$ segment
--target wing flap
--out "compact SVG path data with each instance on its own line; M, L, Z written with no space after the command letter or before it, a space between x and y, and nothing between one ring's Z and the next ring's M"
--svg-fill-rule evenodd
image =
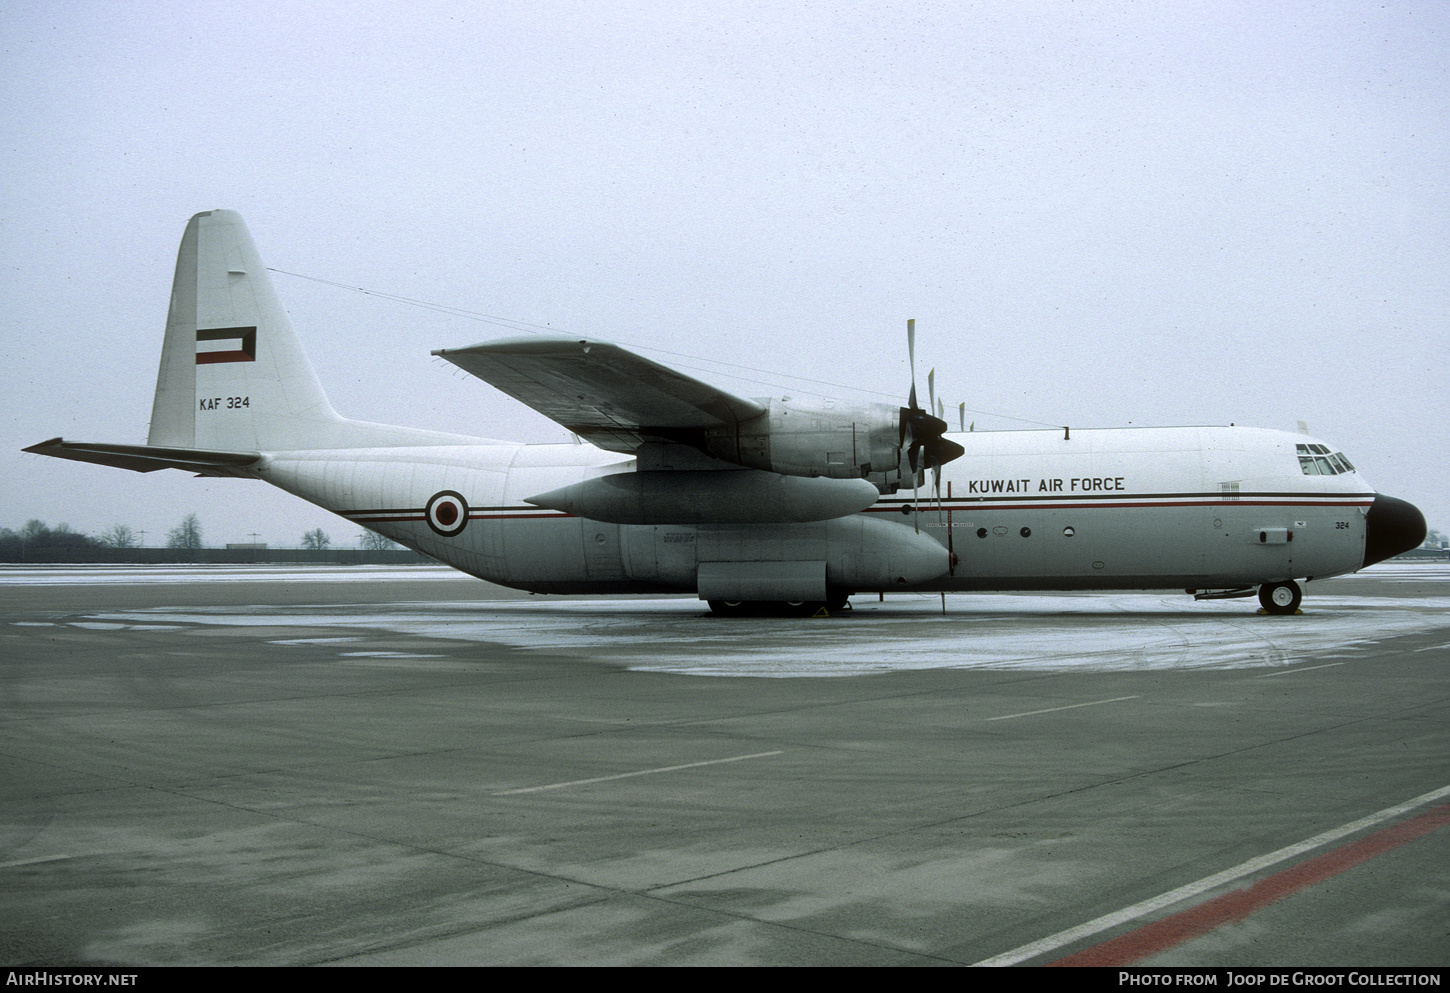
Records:
M198 473L203 476L230 476L252 478L252 473L246 470L263 460L258 452L238 452L147 446L67 442L58 437L23 449L25 452L145 472L171 468Z
M632 453L641 443L676 440L693 430L735 424L763 414L767 408L758 403L732 395L607 342L549 336L506 339L458 349L441 349L433 352L604 449Z

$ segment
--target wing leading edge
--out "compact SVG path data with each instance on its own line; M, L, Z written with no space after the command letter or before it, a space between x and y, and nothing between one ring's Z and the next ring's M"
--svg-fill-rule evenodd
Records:
M607 342L549 336L505 339L458 349L439 349L431 353L453 363L603 449L631 454L648 442L675 442L703 428L716 428L740 423L765 414L766 406L732 395Z

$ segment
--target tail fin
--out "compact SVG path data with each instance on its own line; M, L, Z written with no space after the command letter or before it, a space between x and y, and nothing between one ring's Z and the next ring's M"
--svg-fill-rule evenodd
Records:
M300 345L241 217L233 211L217 210L195 214L187 226L179 249L148 440L150 446L253 452L311 448L337 433L343 421L330 405L315 372Z

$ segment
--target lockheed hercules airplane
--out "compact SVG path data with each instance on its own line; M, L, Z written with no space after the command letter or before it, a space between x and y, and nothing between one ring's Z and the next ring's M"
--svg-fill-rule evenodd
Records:
M1420 545L1427 530L1417 507L1374 491L1335 447L1306 436L1236 426L947 433L948 423L918 405L914 377L907 407L739 398L603 341L555 335L508 339L434 353L556 421L584 443L529 445L344 419L332 410L239 214L216 209L191 218L180 245L147 445L46 441L25 451L147 472L163 468L263 480L480 579L536 593L695 593L719 614L838 610L852 593L1018 590L1183 589L1201 599L1257 595L1268 614L1296 613L1304 581L1351 572Z

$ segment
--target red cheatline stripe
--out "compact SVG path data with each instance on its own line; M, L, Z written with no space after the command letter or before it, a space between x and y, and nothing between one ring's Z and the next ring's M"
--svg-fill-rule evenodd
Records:
M1310 509L1345 507L1368 507L1371 503L1363 501L1324 501L1312 502L1298 501L1290 502L1261 500L1157 501L1132 501L1118 499L1111 501L1064 503L995 503L988 501L966 503L944 504L941 509L949 511L970 513L980 511L1059 510L1145 508L1243 507L1276 507L1287 509L1300 507ZM911 502L873 506L865 511L877 513L900 513L903 507L912 508ZM934 499L922 501L922 512L938 510Z
M358 523L414 522L423 522L426 518L424 511L400 511L396 512L346 512L342 515ZM575 516L560 512L540 510L532 512L502 513L483 513L471 510L468 516L470 520L553 519L563 519Z
M1249 887L1232 892L1045 965L1054 966L1124 966L1203 935L1225 923L1243 920L1259 909L1429 833L1450 823L1449 803L1262 879Z

